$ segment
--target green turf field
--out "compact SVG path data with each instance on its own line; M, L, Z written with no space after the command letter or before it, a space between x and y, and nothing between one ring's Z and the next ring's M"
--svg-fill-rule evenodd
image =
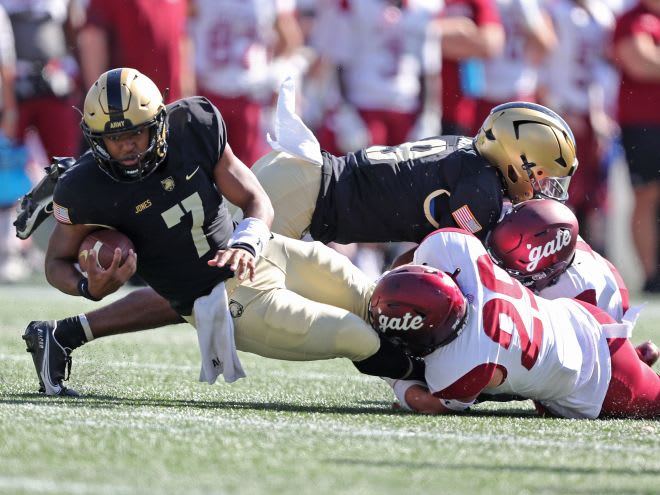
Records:
M95 303L62 295L45 287L0 287L0 494L293 494L434 494L660 494L660 421L580 421L535 418L530 402L481 405L465 416L427 417L392 411L389 388L377 379L359 375L346 360L309 363L286 363L240 354L249 377L232 385L198 383L199 363L195 332L185 325L92 342L75 352L70 385L86 396L80 399L45 398L36 394L37 378L20 336L28 320L61 317L95 307ZM660 339L660 300L654 299L643 312L633 340Z

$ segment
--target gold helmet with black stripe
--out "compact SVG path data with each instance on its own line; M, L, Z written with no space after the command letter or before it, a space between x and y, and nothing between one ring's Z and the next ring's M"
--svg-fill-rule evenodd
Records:
M502 173L509 198L515 203L535 198L550 198L565 202L568 198L568 189L571 177L576 171L578 164L575 138L568 124L555 112L541 105L524 102L511 102L494 107L485 120L474 141L477 151Z
M82 131L100 168L114 179L123 182L139 181L151 174L164 161L167 150L167 126L166 111L162 95L154 83L146 76L133 68L116 68L108 71L101 75L87 93L83 108ZM145 131L149 131L149 143L147 149L139 155L137 162L134 166L125 166L113 158L106 148L103 139L116 135L131 132Z

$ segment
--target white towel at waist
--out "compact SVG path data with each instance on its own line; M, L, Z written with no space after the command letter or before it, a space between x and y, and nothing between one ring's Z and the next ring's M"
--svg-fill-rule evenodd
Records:
M295 84L293 78L289 77L281 83L274 119L273 128L274 138L267 134L267 141L274 150L286 152L309 161L318 165L323 165L322 156L319 142L312 132L295 112L296 99L295 92Z
M246 376L239 359L235 345L233 320L229 311L226 291L224 282L217 285L209 295L200 297L194 303L193 315L194 319L193 324L197 331L198 339L202 362L199 381L203 381L213 384L219 375L223 374L225 382L230 383Z

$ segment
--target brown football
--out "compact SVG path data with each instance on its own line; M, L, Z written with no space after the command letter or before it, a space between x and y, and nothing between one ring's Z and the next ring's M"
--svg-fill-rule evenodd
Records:
M109 229L103 229L90 233L81 243L78 256L79 260L86 259L90 250L96 251L97 261L102 268L107 269L112 263L115 248L119 247L122 251L122 264L127 257L130 249L135 250L134 244L127 236L118 231Z

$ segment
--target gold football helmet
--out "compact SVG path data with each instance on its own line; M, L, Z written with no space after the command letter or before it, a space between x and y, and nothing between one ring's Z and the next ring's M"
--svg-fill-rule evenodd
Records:
M575 173L578 165L575 139L570 128L560 116L551 110L538 104L522 102L511 102L493 108L475 138L475 146L479 154L500 170L506 184L507 194L514 204L534 197L555 199L563 202L568 199L568 188L571 176Z
M161 93L150 79L135 69L127 68L117 68L106 72L92 85L85 98L81 126L85 137L100 168L114 179L123 182L140 180L152 173L165 158L167 149L167 124L165 107ZM147 150L140 154L138 162L134 167L126 167L112 158L104 145L103 138L116 134L141 131L149 130L149 144Z

